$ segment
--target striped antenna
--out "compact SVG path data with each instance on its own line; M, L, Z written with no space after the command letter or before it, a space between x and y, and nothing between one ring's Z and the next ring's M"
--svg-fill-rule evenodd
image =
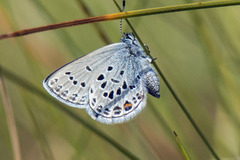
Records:
M120 31L122 38L123 36L122 27L122 23L123 23L122 19L120 19ZM123 0L123 4L122 13L124 11L126 2L124 1L126 0Z

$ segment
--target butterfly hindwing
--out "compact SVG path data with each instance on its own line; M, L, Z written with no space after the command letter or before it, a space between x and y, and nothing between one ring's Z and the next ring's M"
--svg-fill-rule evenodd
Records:
M87 108L87 111L92 118L103 123L111 124L124 122L129 120L142 110L145 106L146 100L146 96L143 83L140 77L140 66L136 63L134 61L135 58L130 56L129 50L122 50L116 54L122 54L115 57L120 57L122 58L110 60L109 58L110 63L106 66L101 66L103 67L96 80L90 88L89 95L89 108ZM122 64L120 65L114 65L116 64Z

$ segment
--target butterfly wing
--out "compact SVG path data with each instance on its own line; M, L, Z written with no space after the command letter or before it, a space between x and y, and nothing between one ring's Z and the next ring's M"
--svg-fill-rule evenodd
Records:
M70 106L80 108L84 108L88 107L89 101L89 89L96 79L96 77L101 69L101 66L106 66L110 58L114 56L118 50L120 50L127 45L123 43L115 43L110 45L103 47L73 61L65 65L57 70L51 74L43 81L43 85L46 90L54 97L60 101Z
M80 108L86 108L87 113L94 119L100 122L108 124L113 124L125 122L136 116L146 105L146 93L148 92L158 98L160 97L159 90L159 79L151 63L151 59L147 56L136 40L133 35L127 34L122 40L122 42L109 45L101 48L89 54L67 64L51 74L43 81L43 85L48 92L54 97L60 101L70 106Z
M86 109L89 115L94 119L103 123L110 124L122 123L131 119L135 116L145 107L146 103L146 89L141 78L141 65L136 62L135 57L130 55L129 50L123 47L122 49L115 53L118 55L110 57L108 65L104 65L98 66L102 69L98 74L96 80L91 86L89 92L89 105Z

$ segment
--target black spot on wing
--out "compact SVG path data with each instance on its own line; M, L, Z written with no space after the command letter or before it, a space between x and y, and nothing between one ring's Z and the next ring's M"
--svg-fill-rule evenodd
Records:
M110 92L108 97L111 99L115 98L114 97L114 91L112 91Z
M86 85L85 81L84 83L83 81L81 84L82 87L85 87Z
M92 71L92 68L90 66L86 66L86 70L91 71Z
M120 71L120 75L123 75L124 73L124 71Z
M106 81L101 84L101 88L104 89L106 87L107 83L107 81Z
M125 80L122 86L123 89L127 89L127 84Z
M108 95L107 91L106 93L105 91L103 94L104 97L107 97Z
M74 80L73 83L75 85L77 85L78 82Z
M104 79L105 78L103 74L100 74L98 78L96 79L100 81Z
M110 65L107 70L110 71L114 70L113 69L112 65L111 67Z
M115 83L119 83L121 81L111 78L111 81Z
M65 75L70 75L72 73L70 72L65 72Z
M116 95L117 93L117 95L121 95L121 88L118 88L117 91Z

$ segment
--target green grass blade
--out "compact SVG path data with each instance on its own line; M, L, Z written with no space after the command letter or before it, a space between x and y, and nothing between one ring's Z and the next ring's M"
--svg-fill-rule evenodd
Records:
M173 131L175 138L179 148L182 153L183 157L184 155L185 160L190 160L190 158L185 149L183 145L182 144L181 140L180 139L175 131Z
M103 21L107 21L126 18L143 16L168 13L179 12L186 11L204 9L211 8L224 7L229 6L240 5L240 1L238 0L230 0L228 1L218 1L208 2L194 3L179 5L163 7L160 7L147 9L132 11L118 13L101 16L93 17L77 20L60 23L44 26L33 28L23 30L6 34L4 34L0 35L0 40L8 38L22 36L34 33L50 30L56 29L73 26L84 24L93 23Z
M0 93L1 93L4 105L5 112L8 124L9 130L10 139L12 144L13 156L15 160L21 160L21 150L19 140L18 132L14 116L14 114L10 100L6 89L2 73L1 72L1 67L0 69Z
M219 159L219 157L210 144L207 139L198 126L190 114L186 107L180 99L179 97L174 90L165 76L158 65L157 65L155 61L152 62L154 66L165 83L171 93L183 111L184 113L187 117L196 131L199 135L205 144L212 154L216 159ZM129 25L133 32L135 34L141 45L144 49L147 54L153 59L149 52L148 52L141 39L138 35L133 27L128 20L129 19L125 19L128 25ZM210 2L209 2L204 5L209 6L215 6L216 4L209 5ZM114 1L115 3L120 11L121 11L120 7L118 5L115 0ZM218 5L227 3L225 2L219 2L219 4ZM195 8L192 6L188 8ZM184 8L187 9L188 7ZM176 8L175 10L177 10Z

